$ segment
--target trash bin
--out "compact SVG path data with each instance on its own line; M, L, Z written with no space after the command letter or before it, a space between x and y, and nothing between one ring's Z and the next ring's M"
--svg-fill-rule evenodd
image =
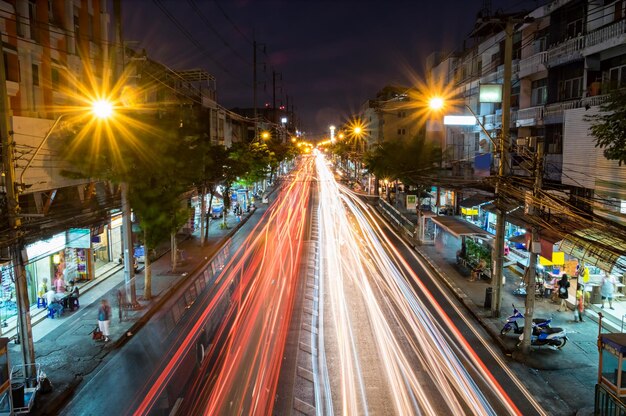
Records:
M487 309L491 309L493 292L493 288L491 287L487 287L485 293L484 308Z
M20 408L24 408L24 401L25 383L12 383L11 386L13 409Z

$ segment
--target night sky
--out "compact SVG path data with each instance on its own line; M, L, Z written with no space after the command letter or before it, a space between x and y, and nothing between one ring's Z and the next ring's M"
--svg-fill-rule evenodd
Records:
M286 103L286 94L300 119L301 128L311 137L327 131L328 125L343 123L381 88L390 83L409 85L422 78L425 59L431 52L458 48L471 30L485 0L389 0L385 1L243 0L122 0L123 36L130 46L139 49L144 48L150 58L177 70L200 68L214 75L217 81L218 103L227 108L238 107L249 108L253 106L252 72L253 38L260 45L257 55L259 84L257 103L259 107L272 102L272 71L276 71L277 105ZM534 0L492 0L492 11L510 12L522 9L532 10L541 2Z

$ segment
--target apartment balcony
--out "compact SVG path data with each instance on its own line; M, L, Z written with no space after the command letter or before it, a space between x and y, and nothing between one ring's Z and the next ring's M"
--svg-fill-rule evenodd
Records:
M483 124L486 130L491 130L497 128L501 125L501 115L491 114L487 115L485 115L483 121L484 119Z
M516 112L518 113L516 123L516 127L520 127L535 126L539 124L542 124L544 116L544 106L536 106L532 107L520 109Z
M546 66L553 67L571 62L577 60L582 59L582 51L585 45L585 36L581 35L574 38L569 39L557 45L552 46L547 52L547 57Z
M598 106L602 104L608 100L609 94L605 94L603 95L599 95L587 97L581 99L581 107L591 107Z
M483 120L483 125L486 130L491 130L496 129L501 127L502 117L501 110L498 110L496 114L491 114L482 116ZM518 110L514 109L510 111L510 127L515 127L518 119ZM479 120L481 116L478 116Z
M533 74L546 70L546 64L548 55L548 51L543 51L545 52L540 52L530 57L523 59L519 62L519 79L527 76Z
M623 45L626 41L626 20L622 20L595 30L585 35L585 44L584 55L589 55L597 53L615 46Z
M544 113L544 124L557 124L563 122L563 115L565 110L567 110L584 106L582 99L574 100L550 104L545 106Z

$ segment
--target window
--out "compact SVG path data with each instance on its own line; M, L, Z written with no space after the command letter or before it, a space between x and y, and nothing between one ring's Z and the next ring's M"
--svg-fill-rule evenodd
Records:
M31 0L28 5L29 13L30 35L31 39L38 41L37 31L36 26L36 6L35 1Z
M75 7L73 19L74 27L74 39L76 51L77 54L79 51L79 41L80 33L79 16L79 12L77 7Z
M53 67L51 70L51 79L52 89L54 90L58 90L60 84L59 73L58 69Z
M614 20L618 21L625 17L626 17L626 0L620 0L616 2L615 1Z
M609 90L614 90L626 86L626 65L620 65L622 66L617 66L609 69L608 74L608 80L606 80L609 88ZM605 78L607 75L605 72Z
M406 130L404 128L400 128L397 130L397 134L400 135L404 135L406 134Z
M567 36L571 38L573 38L577 36L582 34L583 30L583 19L581 18L568 23L567 26Z
M559 100L568 100L580 98L582 95L582 77L578 77L574 78L568 79L559 82Z
M544 105L547 101L547 77L539 80L533 81L531 85L531 106L537 106Z
M33 86L39 86L39 70L38 65L34 64L32 64L32 82Z

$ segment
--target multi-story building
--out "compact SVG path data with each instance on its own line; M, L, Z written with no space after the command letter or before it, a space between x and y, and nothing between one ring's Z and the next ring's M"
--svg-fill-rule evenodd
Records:
M91 98L100 97L116 76L123 73L124 88L120 89L122 102L127 99L147 109L167 115L176 113L183 125L190 120L205 122L201 127L212 143L227 146L236 141L245 140L250 121L217 105L214 78L202 70L175 71L146 58L145 53L137 53L125 48L124 58L109 36L109 13L104 0L12 0L1 4L0 24L3 39L6 82L6 93L9 110L9 127L15 143L13 154L26 266L28 296L32 305L37 301L37 290L44 278L48 280L48 288L56 274L62 273L66 279L92 279L98 276L98 266L117 261L122 250L121 237L120 188L108 181L87 179L71 179L60 172L72 170L62 156L64 138L81 127L75 123L73 113ZM5 249L11 242L9 230L7 203L4 197L1 207L0 246L0 295L8 312L1 319L9 318L15 311L15 290L12 277L12 267Z
M512 40L513 45L510 111L510 125L502 127L502 104L479 103L479 88L481 84L503 83L505 34L503 20L491 19L489 24L478 25L474 33L475 44L466 50L445 56L433 62L430 75L447 78L453 84L458 96L477 116L478 120L494 140L504 128L511 138L511 179L534 176L532 165L537 142L544 143L545 163L543 169L544 189L565 207L564 211L543 212L554 217L575 212L582 220L553 225L555 229L586 239L600 257L618 257L624 253L615 253L621 242L612 244L612 248L598 241L598 232L588 230L593 214L618 223L606 223L608 227L617 228L624 222L626 191L623 185L626 174L616 161L608 161L595 143L589 129L591 122L587 116L596 114L611 90L626 87L626 5L625 1L554 0L517 19ZM459 160L470 161L475 174L483 169L488 158L493 173L498 162L492 155L494 150L482 129L478 125L467 127L456 126L446 128L446 146L454 148L446 153ZM510 209L523 212L524 196L520 197ZM585 247L580 255L591 262L594 256ZM517 226L525 227L523 219ZM460 107L460 112L469 114Z

